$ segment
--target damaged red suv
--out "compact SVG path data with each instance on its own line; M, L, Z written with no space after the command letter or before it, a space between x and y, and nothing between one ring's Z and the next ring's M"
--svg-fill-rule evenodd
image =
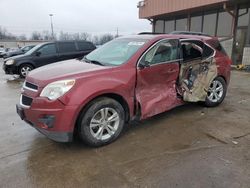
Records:
M50 65L31 71L24 82L20 102L17 106L17 112L22 119L52 140L60 142L70 142L77 133L85 143L96 147L113 142L121 133L128 121L136 119L142 120L184 104L188 102L195 102L202 101L206 106L211 107L219 105L225 98L230 78L231 61L224 51L217 38L206 36L172 34L170 35L138 35L118 38L93 51L82 60L69 60Z

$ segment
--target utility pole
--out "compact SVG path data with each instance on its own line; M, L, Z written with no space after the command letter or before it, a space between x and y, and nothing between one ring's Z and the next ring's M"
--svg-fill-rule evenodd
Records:
M51 23L51 27L52 39L54 40L55 39L54 36L53 23L52 19L53 15L54 14L49 14Z

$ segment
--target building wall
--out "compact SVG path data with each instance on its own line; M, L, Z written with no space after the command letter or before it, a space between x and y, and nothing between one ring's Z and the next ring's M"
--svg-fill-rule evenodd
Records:
M139 14L140 18L149 19L152 23L154 33L170 33L173 31L187 31L202 32L219 38L223 41L222 44L223 45L235 64L250 64L248 57L250 53L250 0L145 0L144 3L139 3Z
M142 18L153 18L153 17L166 14L180 11L187 10L200 7L209 6L215 4L227 2L229 0L145 0L145 6L140 7L139 10L139 17Z
M173 31L187 31L202 32L213 36L224 37L232 37L234 33L234 17L224 10L222 9L213 9L207 11L201 12L199 11L188 14L183 14L176 16L170 16L162 17L159 19L155 19L154 21L153 28L154 32L159 33L169 33Z
M6 40L2 41L0 39L0 47L9 48L14 48L21 47L29 45L36 45L44 42L48 42L46 41L31 41L27 40L23 41L10 41Z

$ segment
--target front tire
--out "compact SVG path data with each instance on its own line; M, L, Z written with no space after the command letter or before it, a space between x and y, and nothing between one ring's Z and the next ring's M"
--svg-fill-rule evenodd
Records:
M34 69L32 65L26 64L22 64L24 65L21 65L19 70L19 74L21 78L25 78L28 74L30 71Z
M87 109L82 112L79 119L78 124L78 132L81 139L84 143L93 147L97 147L105 145L110 143L114 141L118 138L122 131L124 127L125 121L125 113L124 109L120 103L110 98L104 97L93 101L88 105Z
M216 77L211 84L207 93L207 96L205 101L205 105L208 107L213 107L217 106L222 103L226 95L227 91L227 85L225 81L222 77Z

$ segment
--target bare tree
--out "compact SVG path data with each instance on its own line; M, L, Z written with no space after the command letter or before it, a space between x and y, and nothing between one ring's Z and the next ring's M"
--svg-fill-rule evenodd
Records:
M33 40L42 40L42 36L41 33L37 32L39 31L34 31L32 34L30 39Z
M42 39L45 40L51 40L52 38L49 32L49 31L46 30L42 32Z
M111 34L105 34L101 36L100 35L99 41L99 45L102 45L114 39L115 37Z
M27 40L27 38L25 34L21 34L23 35L20 35L16 38L19 40Z
M90 41L91 39L91 35L89 33L83 32L80 34L80 39L86 41Z
M76 33L70 34L67 32L65 32L61 31L59 36L59 40L83 40L88 41L86 40L91 40L91 35L88 33L84 33L86 32L82 33Z
M91 41L96 45L99 45L99 38L96 34L95 36L93 36Z
M69 33L61 31L59 36L59 40L71 40L72 39Z
M16 39L16 37L10 33L4 28L3 29L0 25L0 39Z
M79 33L75 33L71 35L71 38L74 40L80 40L80 34Z

